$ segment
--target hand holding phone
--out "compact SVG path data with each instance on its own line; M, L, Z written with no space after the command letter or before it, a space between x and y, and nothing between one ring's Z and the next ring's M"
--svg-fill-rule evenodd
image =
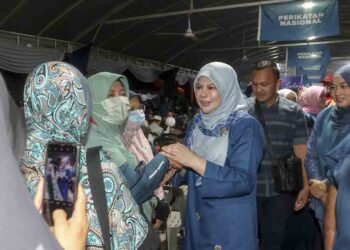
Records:
M73 213L71 218L67 220L67 214L62 210L58 209L53 212L53 224L52 231L57 239L61 245L65 250L81 250L85 249L85 243L87 235L88 229L88 223L86 213L86 204L87 200L84 192L82 187L79 184L77 198Z

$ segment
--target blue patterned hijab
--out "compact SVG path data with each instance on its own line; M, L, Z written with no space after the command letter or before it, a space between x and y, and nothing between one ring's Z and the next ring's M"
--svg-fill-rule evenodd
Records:
M91 104L90 94L86 79L77 69L70 65L62 62L48 62L40 65L28 76L25 87L24 96L25 114L27 129L27 144L22 163L22 171L26 179L30 194L34 197L38 181L45 173L45 167L46 147L49 141L56 141L76 143L82 143L87 136ZM102 150L100 155L108 208L112 249L137 249L142 243L147 234L148 226L140 213L136 204L127 188L125 178L109 160L107 155ZM87 213L89 228L86 245L87 249L102 249L102 235L91 193L86 164L86 150L82 145L80 155L80 182L87 196Z

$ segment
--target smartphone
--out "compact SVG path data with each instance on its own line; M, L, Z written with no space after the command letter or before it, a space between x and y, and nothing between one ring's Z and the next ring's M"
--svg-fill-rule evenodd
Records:
M80 145L67 143L54 142L50 142L47 147L47 151L45 168L43 200L43 215L48 224L51 226L53 225L52 214L55 209L63 209L66 213L69 219L72 215L77 194L77 190L79 179L79 165Z

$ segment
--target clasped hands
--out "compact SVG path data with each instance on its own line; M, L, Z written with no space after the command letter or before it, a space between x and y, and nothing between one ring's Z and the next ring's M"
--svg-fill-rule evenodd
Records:
M327 179L320 181L321 180L311 179L310 180L309 182L311 195L318 199L324 204L325 204L327 196L328 190L328 184L329 186Z
M179 169L181 169L183 166L192 169L201 175L205 174L204 173L206 161L202 158L193 152L187 147L184 145L180 143L176 143L166 146L162 147L162 149L161 153L169 159L172 168Z
M171 168L177 169L178 170L185 166L187 167L189 158L188 156L189 152L192 153L187 147L179 143L175 143L166 146L162 146L160 154L164 155L169 161L171 166Z

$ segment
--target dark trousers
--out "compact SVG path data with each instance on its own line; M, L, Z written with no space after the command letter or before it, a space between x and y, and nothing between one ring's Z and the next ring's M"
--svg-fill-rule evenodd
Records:
M283 250L323 250L323 243L322 245L323 240L321 232L319 229L318 222L314 215L313 211L307 205L302 211L296 212L289 218L286 231L285 242L288 242L288 244L284 244Z
M322 244L322 237L317 225L317 221L308 206L298 212L293 211L295 198L291 195L286 194L268 198L258 198L258 204L259 238L259 250L319 250L323 249Z
M257 200L258 215L259 235L259 250L282 250L284 244L288 244L285 241L286 228L288 220L293 212L293 208L295 199L292 195L286 194L283 194L268 198L258 197Z

